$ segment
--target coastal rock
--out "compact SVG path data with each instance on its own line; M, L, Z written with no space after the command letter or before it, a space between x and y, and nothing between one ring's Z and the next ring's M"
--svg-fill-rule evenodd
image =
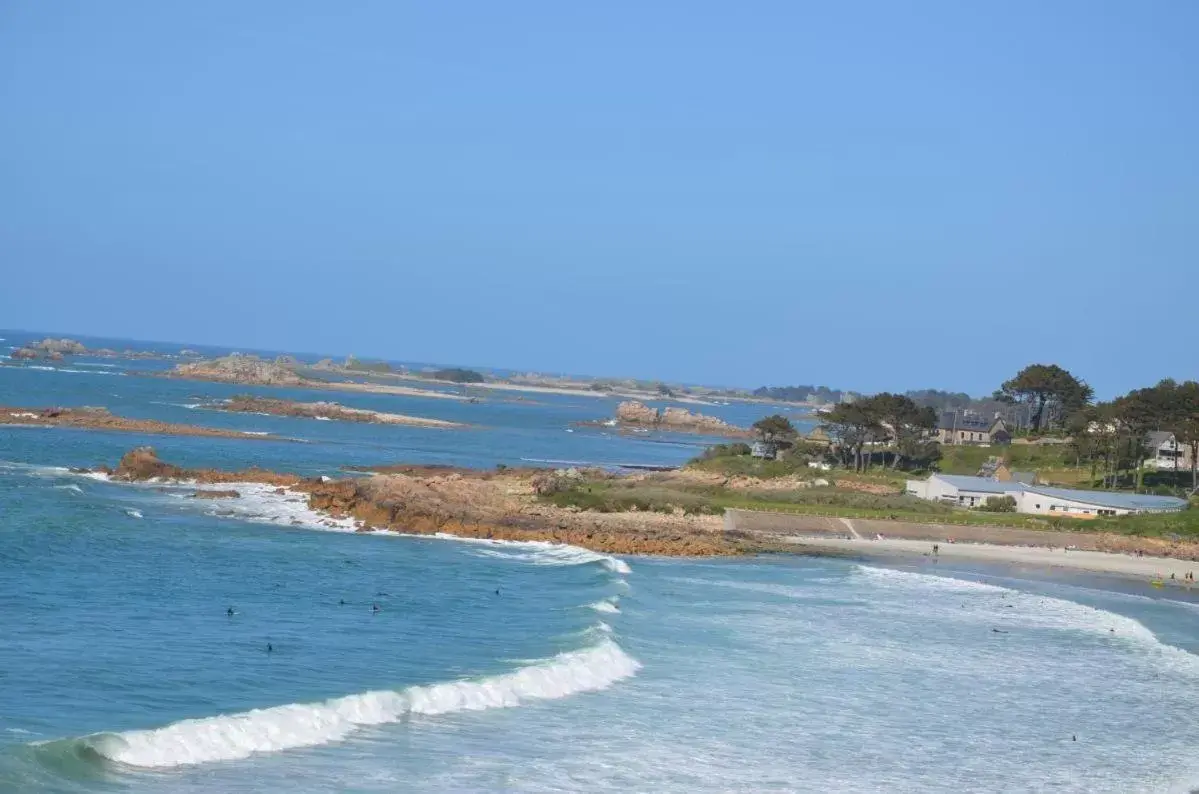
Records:
M617 407L616 416L617 421L623 424L680 432L691 432L727 436L749 436L751 431L730 424L718 418L692 412L684 408L670 407L658 410L634 400L621 402Z
M176 365L171 374L176 377L244 384L283 386L294 386L303 384L305 380L295 373L290 367L274 362L266 361L255 356L236 354L219 358Z
M54 427L67 427L166 435L215 437L254 440L279 439L275 436L253 434L234 430L163 422L156 420L128 418L112 414L104 407L44 408L0 407L0 423Z
M57 353L61 354L78 355L87 353L87 348L76 340L65 338L59 339L47 338L30 346L33 348L44 353L49 354Z
M211 499L238 498L241 494L235 490L198 490L190 495L190 498L201 499Z
M158 459L154 448L146 446L136 448L126 453L120 460L116 469L110 473L111 479L125 481L143 481L153 479L174 479L179 478L183 471L180 467L165 463Z
M35 360L41 358L42 353L28 347L23 347L12 352L10 358L14 360Z
M253 395L237 395L223 402L206 405L206 409L238 412L369 423L447 428L462 427L457 423L442 420L379 412L343 406L335 402L322 401L309 403L260 397Z
M256 467L240 471L227 471L208 469L187 469L161 461L153 448L148 446L133 449L122 457L116 469L101 467L96 471L105 473L115 480L131 482L142 482L155 479L180 480L202 484L243 483L257 483L277 486L282 488L293 487L302 483L303 479L297 475L267 471Z

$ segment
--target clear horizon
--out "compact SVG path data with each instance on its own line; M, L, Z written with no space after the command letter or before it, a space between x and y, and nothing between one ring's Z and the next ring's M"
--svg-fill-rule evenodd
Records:
M369 1L346 10L312 2L180 6L132 1L61 8L9 3L0 16L0 255L5 262L0 325L86 335L263 350L344 351L361 357L746 387L808 383L869 393L931 388L987 395L1028 363L1058 363L1109 397L1168 378L1196 378L1199 354L1187 339L1190 294L1199 283L1192 217L1199 200L1199 111L1192 95L1199 6L1178 0L1133 7L1017 2L998 9L930 1L916 13L879 2L828 8L766 1L746 8L674 3L580 8L542 2L431 9Z

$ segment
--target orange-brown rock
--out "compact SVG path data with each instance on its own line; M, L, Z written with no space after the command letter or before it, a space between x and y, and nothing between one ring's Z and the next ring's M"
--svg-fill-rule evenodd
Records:
M0 424L14 424L40 426L57 426L163 435L218 437L252 440L282 440L276 436L252 434L239 431L142 419L135 419L118 416L101 407L61 408L28 408L0 406Z
M259 470L231 472L186 469L161 461L150 447L128 452L111 475L115 480L140 481L159 478L211 483L260 482L307 493L310 507L334 517L356 519L364 530L383 529L412 534L447 533L464 537L566 543L605 553L680 556L732 555L790 548L723 531L720 518L713 516L688 516L646 512L603 513L556 507L539 502L533 493L531 470L475 472L429 467L413 467L409 473L336 480L314 479Z
M655 409L635 400L630 400L619 403L616 412L616 420L623 425L641 427L674 432L687 432L736 437L749 437L751 431L728 423L721 419L676 407L667 407L663 409Z
M106 473L115 481L139 482L151 480L181 480L205 484L252 482L286 487L299 485L303 479L297 475L273 472L257 468L232 472L210 469L187 469L161 461L152 447L140 447L132 450L122 457L116 469L102 467L97 470Z

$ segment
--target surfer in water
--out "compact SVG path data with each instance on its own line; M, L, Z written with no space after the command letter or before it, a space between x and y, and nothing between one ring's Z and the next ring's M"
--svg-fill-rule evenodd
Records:
M233 607L231 605L227 610L227 616L229 617L233 617L236 613Z
M375 614L381 611L381 609L377 603L373 604L372 605L372 613Z
M272 653L273 651L273 646L272 644L268 642L266 649L267 653Z

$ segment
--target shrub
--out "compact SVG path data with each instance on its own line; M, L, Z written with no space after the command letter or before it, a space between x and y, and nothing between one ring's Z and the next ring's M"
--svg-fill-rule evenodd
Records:
M1014 497L1008 496L1002 496L988 498L984 503L976 508L981 511L999 513L1012 513L1016 512L1016 501Z

